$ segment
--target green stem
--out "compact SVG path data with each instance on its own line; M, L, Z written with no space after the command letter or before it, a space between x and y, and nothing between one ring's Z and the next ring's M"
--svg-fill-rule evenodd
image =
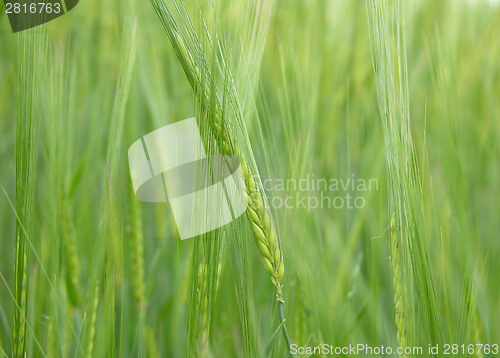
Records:
M283 333L286 343L288 352L291 357L295 357L294 356L291 352L291 345L289 337L287 332L286 325L287 324L283 324L283 330L282 328ZM278 307L280 323L282 323L285 319L284 320L283 307L283 302L279 300L278 301Z

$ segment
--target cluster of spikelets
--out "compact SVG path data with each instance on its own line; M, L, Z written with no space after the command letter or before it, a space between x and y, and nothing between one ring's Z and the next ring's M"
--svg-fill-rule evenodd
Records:
M209 336L208 301L209 294L208 289L208 270L206 258L203 258L198 267L197 302L198 308L201 313L199 320L199 344L197 348L197 353L200 358L206 358L211 356L209 346ZM217 273L215 287L215 295L217 294L219 287L220 276L222 269L222 265L219 261L217 268Z
M280 282L284 275L284 266L283 259L269 209L266 205L266 201L263 199L262 192L255 181L255 177L248 165L247 161L233 139L231 132L227 129L223 131L223 125L221 113L218 101L216 101L214 113L214 121L213 126L218 135L213 137L221 138L219 145L224 154L233 155L240 161L242 168L244 179L244 191L246 200L248 205L247 214L251 226L266 269L270 275L271 279L277 290L277 296L278 300L282 301L282 294ZM206 103L210 103L210 89L206 83L202 83L200 71L186 47L182 38L176 33L175 38L178 45L178 55L182 57L182 62L187 64L186 72L193 88L196 90L202 90L204 97Z
M248 204L247 212L253 232L257 241L257 244L261 253L265 267L272 279L274 284L278 287L278 292L280 293L279 281L284 277L284 265L277 238L271 219L269 209L265 205L262 199L261 193L255 182L253 177L245 161L241 159L243 173L246 186L245 196Z
M393 280L394 301L395 311L395 320L397 328L397 339L400 347L405 348L406 346L406 334L404 314L403 301L401 278L401 268L399 256L399 246L397 234L395 216L393 215L390 226L391 240L391 264ZM406 357L405 353L402 357Z

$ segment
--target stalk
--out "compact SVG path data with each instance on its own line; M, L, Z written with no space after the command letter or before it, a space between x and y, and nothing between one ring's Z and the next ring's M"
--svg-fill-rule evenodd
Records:
M27 30L19 35L18 91L17 98L18 113L16 123L16 212L19 218L16 222L15 255L15 265L14 272L15 276L14 293L17 309L13 311L13 329L12 333L13 357L22 358L26 356L26 323L28 311L27 305L29 285L30 263L30 257L31 251L29 241L33 234L37 154L37 140L38 136L37 125L40 114L40 89L42 85L43 61L46 55L44 51L45 45L44 36L42 31Z
M198 328L197 332L199 339L199 343L196 348L198 357L203 358L207 358L211 356L209 344L209 325L208 302L210 294L208 284L208 270L209 270L207 261L204 257L198 266L197 291L197 305L201 314L198 318ZM215 285L215 295L217 295L222 267L221 262L218 263Z
M396 231L396 223L395 216L393 215L390 226L391 242L391 264L393 280L394 301L395 313L395 319L397 330L397 339L400 347L404 349L406 346L406 336L405 317L401 279L401 268L399 256L399 248L398 237ZM406 358L407 354L403 354L402 357Z
M69 300L74 307L80 307L81 303L80 278L80 265L78 253L78 248L75 235L71 226L70 217L69 219L70 212L65 200L64 194L61 203L61 209L63 238L64 248L66 259L66 287Z
M99 282L100 281L96 280L95 285L91 307L89 318L89 323L87 324L86 331L87 331L86 335L84 351L87 357L93 357L94 343L94 339L96 330L97 314L99 303ZM89 289L93 289L90 286Z
M145 298L144 291L145 293L144 283L145 279L144 260L144 241L143 234L142 211L140 206L133 193L133 189L129 190L130 197L132 229L131 246L132 272L133 270L132 285L135 299L138 303L138 307L142 309L145 302Z
M290 356L294 357L293 356L291 352L291 344L286 327L286 324L283 324L283 333L288 350ZM283 312L283 303L282 301L278 301L278 308L279 314L280 324L284 322L285 320Z

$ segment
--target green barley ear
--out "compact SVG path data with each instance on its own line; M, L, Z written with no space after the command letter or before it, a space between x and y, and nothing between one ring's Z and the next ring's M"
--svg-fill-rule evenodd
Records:
M16 135L15 149L16 153L16 213L19 217L16 222L14 284L15 309L13 310L12 351L12 356L16 358L24 358L26 354L26 323L28 311L27 307L30 270L30 256L31 252L29 240L32 236L34 220L38 133L37 128L39 119L41 115L41 106L43 75L45 69L46 51L46 35L43 27L24 31L19 34L18 51L18 76Z
M243 171L245 183L245 196L248 204L247 215L259 249L261 254L264 265L271 277L273 283L277 289L278 300L282 301L282 290L280 282L284 275L285 269L282 255L279 246L279 242L272 222L270 210L265 204L260 190L257 186L245 160L240 159Z
M209 268L207 266L207 261L205 256L200 263L198 268L197 303L201 314L198 320L199 327L198 328L198 336L199 334L197 351L198 357L203 358L210 357L209 334L208 308L209 310L208 301L209 294L208 289L209 276L207 277ZM220 276L222 269L222 263L219 261L217 268L215 286L215 297L217 294Z
M265 267L271 277L273 283L276 288L280 322L284 321L282 304L283 298L281 281L285 272L285 268L277 234L267 202L266 197L260 184L260 180L246 132L243 109L232 77L231 70L226 66L225 47L219 43L215 45L210 42L211 50L221 53L222 60L214 59L215 63L211 66L204 48L192 26L192 22L188 15L179 21L175 11L162 0L152 0L153 5L165 29L178 58L197 97L201 113L206 113L211 121L201 128L208 128L209 138L222 154L235 156L241 163L244 179L243 187L248 205L247 216L254 235ZM224 83L223 89L224 96L222 101L215 85L215 80L218 76ZM287 345L291 347L285 325L283 331ZM234 116L236 123L230 121L229 116ZM224 112L228 107L232 108L229 114ZM219 35L215 34L215 38L220 41ZM267 29L266 25L262 24L262 29ZM180 0L181 7L186 5ZM174 7L180 6L174 2ZM255 29L255 33L260 33Z
M89 301L88 308L90 308L90 313L88 316L88 322L86 326L86 331L84 351L87 357L92 357L94 348L94 340L96 329L96 325L97 317L99 302L99 281L95 279L95 289L91 285L89 288Z
M400 279L406 311L404 313L404 329L399 332L407 335L399 337L410 347L424 342L435 346L444 344L444 333L432 267L432 261L426 224L423 183L416 146L412 136L410 109L409 78L407 62L405 26L405 11L406 1L371 0L366 3L368 13L372 58L379 111L384 133L388 186L389 211L396 214L398 238L398 253L400 269L393 268L394 272Z
M395 319L397 330L397 339L400 347L404 349L406 346L406 335L405 320L401 278L401 267L399 255L399 247L395 215L393 215L390 226L391 252L391 263L393 283L395 315ZM402 357L406 357L405 353Z
M258 247L260 251L264 266L270 275L271 279L277 290L277 297L278 301L283 301L282 292L282 287L280 282L284 275L285 269L279 243L274 226L272 222L272 217L266 200L263 196L261 191L254 178L259 177L252 172L245 157L244 157L229 128L224 128L223 118L220 110L221 106L217 98L214 108L214 130L213 137L220 138L218 144L219 148L223 154L233 155L238 158L241 164L244 177L244 185L245 197L248 205L247 214ZM200 104L207 108L210 106L210 100L211 96L209 87L206 83L202 83L200 76L200 69L194 62L193 58L181 36L170 28L171 36L171 40L182 63L185 71L189 71L188 77L194 90L201 90L205 103Z

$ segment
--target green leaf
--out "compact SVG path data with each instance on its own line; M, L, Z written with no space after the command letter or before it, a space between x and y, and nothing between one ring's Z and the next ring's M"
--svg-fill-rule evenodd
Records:
M259 358L262 358L269 357L278 339L278 337L280 333L284 326L286 319L281 322L281 323L276 329L275 331L259 356Z

